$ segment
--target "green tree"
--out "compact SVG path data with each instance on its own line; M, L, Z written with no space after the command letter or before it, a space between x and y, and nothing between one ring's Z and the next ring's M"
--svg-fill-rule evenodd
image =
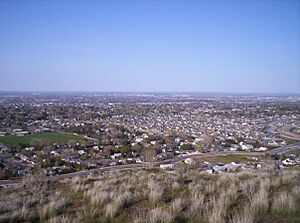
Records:
M125 145L120 148L119 149L120 152L124 154L126 154L130 153L130 149L129 146Z

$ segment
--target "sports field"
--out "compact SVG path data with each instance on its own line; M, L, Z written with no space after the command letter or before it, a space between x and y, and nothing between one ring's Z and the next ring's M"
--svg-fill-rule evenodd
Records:
M18 145L23 144L27 144L31 146L37 145L38 144L44 141L45 142L55 143L60 144L65 144L72 140L76 142L81 142L88 141L82 136L69 133L45 133L43 134L31 134L23 136L13 136L9 135L9 136L0 137L0 142L9 147Z

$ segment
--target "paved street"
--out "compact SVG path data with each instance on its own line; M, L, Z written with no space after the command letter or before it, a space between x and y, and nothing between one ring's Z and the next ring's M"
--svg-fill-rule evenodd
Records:
M153 167L157 167L161 164L173 164L181 161L187 158L200 157L212 157L226 155L249 156L262 156L268 154L266 153L273 154L281 154L286 152L290 149L296 148L300 148L300 141L292 144L271 150L267 152L213 152L204 154L195 154L178 157L171 159L153 163ZM47 177L48 180L62 180L70 178L77 176L83 177L94 172L99 172L115 170L128 170L140 168L144 168L149 166L149 163L144 163L142 164L132 164L112 166L93 169L91 170L87 170L71 173L61 175L51 176ZM21 178L18 178L10 180L0 180L0 186L6 186L13 185L21 183Z

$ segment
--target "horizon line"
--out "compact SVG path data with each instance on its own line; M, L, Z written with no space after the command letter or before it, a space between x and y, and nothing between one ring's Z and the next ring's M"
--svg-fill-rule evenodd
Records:
M5 93L89 93L110 94L141 94L139 93L148 94L199 94L241 94L268 95L299 95L300 97L300 92L249 92L245 91L245 92L238 91L234 92L224 91L99 91L79 90L36 90L0 90L0 94Z

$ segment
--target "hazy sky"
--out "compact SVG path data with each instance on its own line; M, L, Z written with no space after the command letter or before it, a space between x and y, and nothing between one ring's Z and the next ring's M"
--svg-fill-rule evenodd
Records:
M41 1L6 1L0 0L0 90L51 91L196 91L300 93L300 1L275 0L257 1L246 0L216 1L168 1L164 0L98 1L87 0L77 1L69 0Z

